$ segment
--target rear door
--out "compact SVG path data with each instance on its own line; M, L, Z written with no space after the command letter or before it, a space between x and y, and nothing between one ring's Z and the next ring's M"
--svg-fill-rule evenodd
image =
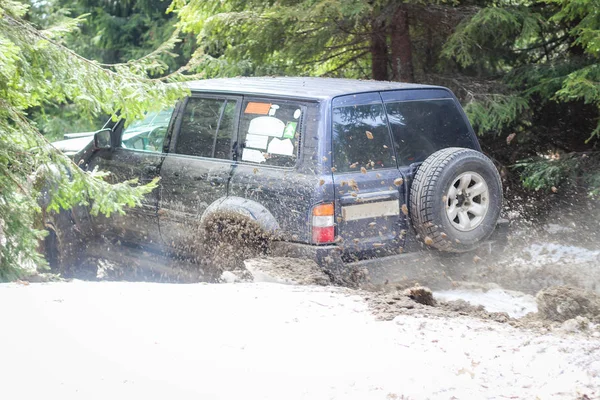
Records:
M187 248L198 243L199 238L198 223L206 208L217 199L227 196L229 180L232 173L234 136L237 129L241 99L235 96L196 94L187 100L176 123L169 154L165 158L161 170L161 197L158 214L161 233L164 242L170 247Z
M99 150L93 154L88 165L88 169L98 168L111 173L108 178L113 183L121 182L132 179L137 179L142 184L147 183L159 175L160 166L166 155L168 138L173 126L172 122L173 108L169 108L158 112L148 113L144 119L133 122L123 129L124 121L119 122L114 128L114 137L117 139L113 149ZM95 228L97 233L103 236L112 237L125 242L152 248L160 245L157 213L160 190L156 189L144 196L141 206L126 210L126 215L113 214L108 218L102 215L93 218Z
M441 149L449 147L460 147L480 150L476 137L462 109L455 98L449 91L440 89L423 89L419 90L408 90L381 92L391 130L399 168L404 175L408 178L406 183L409 187L416 168L430 155Z
M238 135L239 149L238 161L230 185L229 195L246 199L267 209L277 222L282 233L290 238L294 235L300 240L305 237L307 210L314 187L308 184L306 176L297 172L300 142L306 125L308 125L307 110L310 109L314 119L315 105L295 100L261 97L245 96L240 119L240 126ZM256 219L265 217L256 214Z
M406 226L406 214L401 210L406 209L406 194L403 183L404 177L397 167L391 138L383 103L378 92L334 98L332 105L332 127L333 171L336 201L337 234L348 252L362 257L395 254L402 251Z

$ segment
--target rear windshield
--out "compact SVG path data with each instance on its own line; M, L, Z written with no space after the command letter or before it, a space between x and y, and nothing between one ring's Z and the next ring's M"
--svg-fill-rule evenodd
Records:
M361 168L374 169L396 167L392 152L392 146L383 106L382 104L372 104L368 105L356 105L333 108L333 127L334 165L335 171L340 172L360 171Z
M455 147L476 148L473 138L463 117L453 99L438 99L434 100L404 101L400 102L387 102L385 105L394 140L394 144L399 165L407 165L417 162L422 162L430 155L436 151L448 147Z

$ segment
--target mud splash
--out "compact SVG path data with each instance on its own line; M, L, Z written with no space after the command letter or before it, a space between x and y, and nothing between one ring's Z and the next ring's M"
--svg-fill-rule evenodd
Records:
M575 287L561 286L547 288L539 292L536 297L538 305L540 317L554 321L562 322L579 317L586 318L593 322L600 323L600 296L594 292Z

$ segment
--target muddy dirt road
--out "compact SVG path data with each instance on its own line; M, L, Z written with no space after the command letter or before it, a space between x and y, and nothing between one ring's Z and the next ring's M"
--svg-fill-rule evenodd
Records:
M257 398L261 399L595 399L600 397L600 248L594 236L600 229L593 218L588 225L558 219L554 222L517 229L504 252L465 257L461 262L438 259L408 281L352 289L330 286L326 275L307 262L254 260L246 263L256 281L241 283L235 274L225 273L221 284L181 284L130 282L90 282L16 283L0 285L0 304L4 304L0 328L0 343L5 343L0 359L0 388L7 399L27 399L44 397L70 399L142 398L211 399Z
M0 303L4 305L0 343L5 343L0 360L0 381L4 398L14 399L50 398L73 399L165 399L383 399L592 399L600 396L600 331L598 325L588 323L585 329L558 324L553 326L518 326L463 314L460 307L456 311L416 305L385 321L359 291L324 286L296 286L271 283L201 284L184 285L118 282L73 282L0 285Z

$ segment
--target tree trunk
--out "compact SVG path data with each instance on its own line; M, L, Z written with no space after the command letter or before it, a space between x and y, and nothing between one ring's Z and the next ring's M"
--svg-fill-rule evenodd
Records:
M386 37L383 23L374 21L372 26L370 51L372 59L372 79L377 80L388 80L388 65L387 48Z
M425 63L424 68L425 72L432 72L434 65L433 32L432 27L426 27L426 37L427 47L425 53Z
M414 75L410 34L409 29L409 23L408 12L402 9L398 9L393 16L391 28L391 42L392 64L392 75L394 80L398 80L404 82L414 82Z

